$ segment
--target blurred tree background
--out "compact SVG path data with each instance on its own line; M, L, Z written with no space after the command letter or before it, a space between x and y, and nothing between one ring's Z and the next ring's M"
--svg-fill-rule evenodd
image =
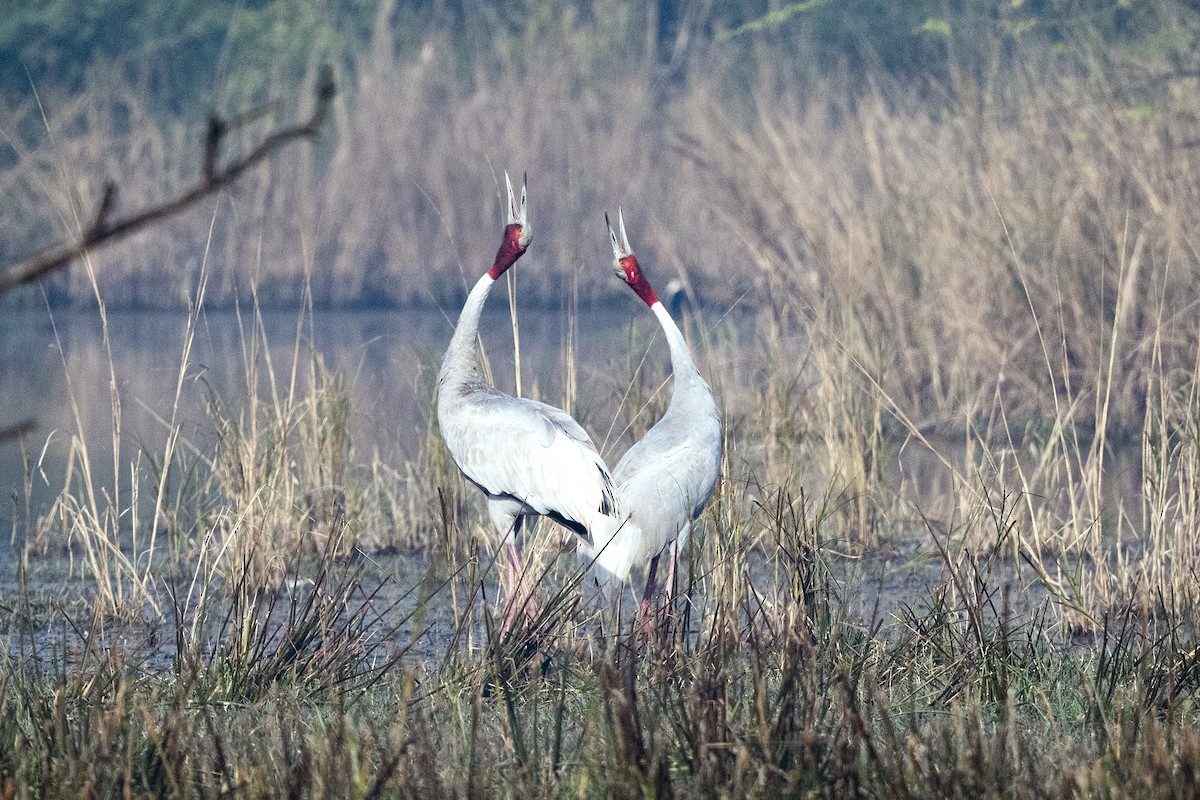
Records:
M1166 57L1185 70L1195 45L1196 0L915 0L899 3L882 0L751 0L662 0L625 4L611 0L520 0L492 5L450 0L403 0L386 4L397 58L417 50L431 32L450 38L465 73L485 67L505 48L564 34L571 28L607 28L622 39L622 56L676 79L714 47L767 46L775 59L792 60L808 69L845 72L858 82L885 79L946 85L958 71L979 72L1000 64L1012 68L1018 41L1064 52L1100 45L1114 58ZM0 19L0 92L11 101L36 91L52 93L85 91L92 75L119 75L144 90L146 99L163 114L203 114L226 97L262 94L279 78L298 80L314 59L350 68L354 54L368 48L381 4L375 0L175 0L171 2L132 0L52 0L13 6Z

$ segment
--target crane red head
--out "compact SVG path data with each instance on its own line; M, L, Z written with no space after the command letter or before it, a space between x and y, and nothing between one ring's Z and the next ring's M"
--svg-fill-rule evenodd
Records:
M527 219L526 194L527 176L524 176L519 203L515 200L512 184L506 171L507 209L504 237L493 264L488 273L493 280L497 279L515 263L526 251L532 238L532 230Z
M619 235L613 228L606 212L605 216L614 255L614 270L618 277L622 278L648 306L652 306L660 300L648 281L642 273L636 257L628 242L622 211L619 207L618 213L619 225Z

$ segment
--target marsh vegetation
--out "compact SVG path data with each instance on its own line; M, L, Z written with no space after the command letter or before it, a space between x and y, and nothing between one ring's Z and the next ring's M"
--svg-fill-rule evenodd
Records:
M17 461L0 667L0 792L7 796L1189 797L1200 779L1200 259L1194 11L1165 2L1139 17L1140 35L1082 23L1042 37L1000 24L971 30L976 52L960 48L964 19L931 20L920 36L946 58L919 77L888 64L844 60L835 68L795 55L825 17L763 17L705 38L704 68L672 71L669 57L645 61L641 21L619 3L607 15L536 16L519 37L501 25L484 56L464 62L461 41L434 30L416 43L399 35L386 2L342 79L333 129L317 148L280 159L196 214L93 256L42 287L51 310L0 347L6 361L50 355L44 371L56 371L65 407L55 430L0 444ZM332 357L322 334L336 306L382 306L371 313L404 316L414 302L453 316L501 230L492 170L529 168L535 241L511 284L515 325L504 318L484 334L492 375L508 389L555 403L575 415L614 461L663 411L666 354L644 309L616 304L600 211L620 205L637 220L642 266L661 284L678 276L694 306L683 325L725 413L722 481L689 548L679 600L648 638L630 631L628 608L598 610L555 528L544 526L528 542L541 616L501 637L488 526L476 491L460 479L432 423L434 366L441 352L410 351L369 366L365 333L350 358ZM7 156L0 162L6 248L67 228L107 172L123 175L126 203L185 181L197 122L140 104L136 87L115 79L41 105L5 98ZM153 401L137 362L124 362L114 307L180 308L155 362ZM78 360L45 320L73 314L98 332ZM390 371L405 388L403 411L363 414L377 394L373 377ZM227 349L206 354L217 313L233 321ZM5 298L4 314L29 314L36 292ZM131 437L126 420L139 415L152 432ZM603 350L591 315L610 315ZM297 302L284 324L268 309Z

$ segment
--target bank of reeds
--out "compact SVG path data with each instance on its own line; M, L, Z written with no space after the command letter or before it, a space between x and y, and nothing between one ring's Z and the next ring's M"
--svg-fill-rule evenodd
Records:
M989 554L963 556L945 549L943 578L896 616L850 614L851 578L825 540L831 519L814 517L803 496L783 490L762 496L751 512L728 524L722 496L708 518L704 545L694 550L684 588L689 596L646 640L610 619L598 628L565 593L551 590L538 624L501 640L487 633L467 647L465 627L482 608L474 602L454 617L448 635L437 635L374 590L362 569L346 569L326 550L311 588L298 585L277 600L256 592L220 611L216 605L176 616L167 669L149 667L155 647L105 639L97 626L51 619L67 649L85 654L70 662L37 629L47 621L20 601L9 606L9 643L0 677L0 780L13 798L86 792L141 797L273 796L430 796L969 797L1184 796L1194 791L1197 772L1195 613L1177 605L1154 613L1131 603L1106 615L1102 630L1072 646L1052 646L1041 605L1022 609L1002 565L1010 531L998 518ZM476 576L461 571L430 590L477 594ZM754 556L742 538L748 530L759 530L774 544L770 557Z
M1095 58L1074 69L1052 71L1048 55L1033 53L1027 70L995 77L981 105L956 102L932 112L929 97L884 86L849 96L829 84L788 95L769 88L748 97L735 116L700 92L676 123L677 141L740 241L761 296L766 395L757 412L766 426L764 462L770 482L805 473L810 493L832 497L850 547L887 552L906 538L936 532L957 546L984 549L995 517L1011 518L1014 531L1006 546L1086 629L1099 626L1106 611L1132 597L1151 607L1195 591L1190 474L1195 459L1197 276L1191 233L1195 182L1190 147L1178 147L1194 122L1178 103L1198 91L1194 78L1177 74L1162 95L1137 71L1115 72ZM806 330L809 346L798 359L789 331ZM936 472L938 490L909 476Z
M453 297L466 286L461 268L470 237L493 222L499 166L526 163L534 183L541 269L525 283L527 293L557 304L563 279L604 246L591 243L601 209L620 203L648 219L644 253L698 289L725 299L752 288L804 299L837 287L850 303L876 286L930 308L946 298L979 306L996 292L1023 300L1025 285L1041 317L1081 329L1101 306L1110 308L1123 274L1141 297L1171 251L1179 265L1195 257L1182 237L1191 219L1194 78L1147 54L1132 66L1116 58L1034 49L1001 71L947 86L851 88L835 73L813 80L799 41L743 51L735 43L706 54L708 66L666 86L634 67L620 17L599 28L568 19L529 43L498 33L491 50L464 61L452 44L431 34L415 52L396 44L384 23L340 78L338 111L318 146L292 151L247 178L225 202L212 242L210 301L225 306L255 285L266 304L297 303L310 284L317 305L415 301ZM7 157L0 185L13 213L5 215L6 240L31 246L87 215L108 176L120 180L122 204L133 206L161 196L197 171L202 130L154 118L121 80L99 74L93 91L75 98L45 97L45 119L32 99L4 114ZM112 304L180 307L193 283L212 207L100 257L106 294ZM979 341L978 350L940 354L924 385L910 388L937 414L958 403L988 400L949 357L1005 359L1004 336L1025 348L1004 363L1018 372L1041 361L1019 304L1005 302L981 319L946 321L926 338ZM1087 370L1103 358L1094 335L1051 353ZM302 239L322 268L307 278L304 258L259 259L259 252L290 253ZM89 303L86 281L76 272L56 286L60 298ZM584 298L611 287L605 276L577 270ZM904 348L926 342L896 324L894 347L904 369ZM211 100L225 114L253 105L256 98L224 97ZM310 96L306 86L278 87L275 94L301 102ZM1147 321L1136 303L1121 323L1139 332ZM228 143L235 149L256 136L252 125ZM170 275L179 291L161 292L161 275ZM1191 273L1171 269L1165 289ZM875 312L888 322L902 323L883 305Z

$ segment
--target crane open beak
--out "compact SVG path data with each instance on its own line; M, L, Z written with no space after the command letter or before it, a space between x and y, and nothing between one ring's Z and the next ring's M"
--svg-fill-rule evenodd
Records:
M627 277L621 259L634 255L629 243L625 228L622 208L618 208L618 225L619 235L613 228L606 212L605 217L608 228L614 259L614 272L623 279Z
M519 241L521 248L527 247L532 237L532 231L528 221L527 212L527 174L523 176L523 180L519 203L515 199L512 183L506 170L505 178L507 193L507 213L506 224L519 224L522 229Z

